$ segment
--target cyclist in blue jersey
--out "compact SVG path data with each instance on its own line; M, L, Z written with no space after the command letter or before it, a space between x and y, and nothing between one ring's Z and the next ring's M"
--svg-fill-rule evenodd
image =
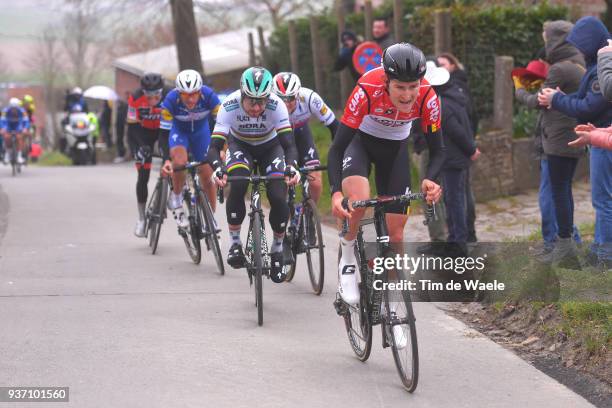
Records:
M173 172L171 168L185 165L188 161L190 152L193 160L198 161L205 161L211 137L211 132L209 118L215 119L220 106L219 99L212 89L204 85L201 75L197 71L191 70L184 70L178 74L175 82L176 88L167 94L162 104L160 129L169 130L169 144L171 161L164 162L164 170L172 175L173 187L168 204L180 228L187 228L189 223L182 206L182 191L185 180L185 172ZM211 179L212 169L209 164L198 167L200 181L214 212L216 205L216 189Z
M28 132L30 128L30 123L27 112L21 106L20 100L17 98L11 98L9 102L9 106L3 109L0 118L0 132L4 140L5 151L4 162L8 164L10 160L9 153L9 149L11 133L16 132L17 147L17 161L21 164L26 163L22 153L24 149L24 134Z

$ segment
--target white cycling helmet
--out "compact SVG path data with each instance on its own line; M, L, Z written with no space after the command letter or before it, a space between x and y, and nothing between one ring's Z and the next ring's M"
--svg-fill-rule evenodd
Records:
M12 107L17 107L21 106L21 102L18 98L14 97L9 99L9 106Z
M298 96L301 87L301 83L299 78L296 74L289 72L280 72L274 76L273 81L273 92L278 96L282 98L294 98Z
M71 94L77 95L81 95L83 92L81 88L79 87L74 87L71 92Z
M177 75L175 83L177 89L181 92L190 93L194 93L200 90L203 84L202 76L195 70L188 69L182 71Z

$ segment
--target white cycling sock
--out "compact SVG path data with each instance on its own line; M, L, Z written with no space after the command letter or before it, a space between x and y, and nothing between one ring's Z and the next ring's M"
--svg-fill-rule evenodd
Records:
M232 245L235 244L243 245L242 244L240 234L241 233L240 229L236 230L230 230L229 232Z
M271 248L271 253L280 252L282 251L282 247L284 238L285 235L283 234L279 236L278 237L275 233L274 236Z
M173 209L176 209L182 206L182 197L181 193L177 194L174 193L174 191L172 191L170 197Z
M356 260L354 250L356 240L347 240L341 237L340 241L342 250L341 253L341 257L345 265L346 264L352 264L352 265L356 264Z

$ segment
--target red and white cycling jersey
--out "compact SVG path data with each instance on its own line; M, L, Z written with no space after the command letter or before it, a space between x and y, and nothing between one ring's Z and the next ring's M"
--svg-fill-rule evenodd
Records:
M392 103L386 88L386 82L387 78L383 68L379 67L368 72L359 79L355 88L347 101L341 122L347 126L359 130L378 138L394 140L402 140L408 137L414 120L421 119L422 130L426 133L432 133L441 128L441 114L440 103L436 93L426 80L422 79L417 99L409 113L400 112Z

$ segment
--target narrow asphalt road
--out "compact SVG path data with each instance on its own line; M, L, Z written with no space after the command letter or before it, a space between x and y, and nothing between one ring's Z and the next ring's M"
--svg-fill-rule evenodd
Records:
M326 227L326 285L322 297L313 296L302 262L293 283L278 285L264 281L264 327L257 327L253 293L244 271L228 268L225 277L219 276L209 253L198 267L191 262L170 218L164 225L157 255L151 256L145 241L131 235L135 219L135 170L127 165L74 168L27 168L21 176L12 179L6 166L0 169L0 386L70 386L70 403L47 403L44 407L294 407L298 406L319 407L588 407L590 403L511 353L438 309L434 304L416 303L421 369L419 386L415 394L407 394L400 385L390 351L381 349L379 327L375 328L373 354L365 365L353 357L342 323L332 307L336 282L334 267L338 235ZM223 254L227 252L227 234L223 230ZM225 226L223 207L216 219ZM0 405L24 408L26 403Z

